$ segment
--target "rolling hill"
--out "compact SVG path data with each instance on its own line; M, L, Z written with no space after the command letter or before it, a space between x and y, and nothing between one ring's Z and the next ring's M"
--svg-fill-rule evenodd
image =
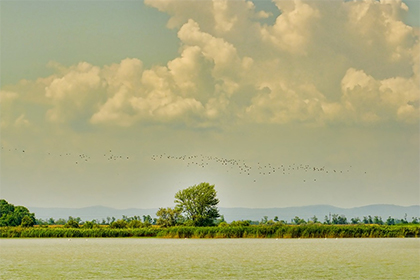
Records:
M420 217L420 205L406 206L401 206L386 204L377 204L359 207L349 208L341 208L328 205L316 205L295 207L275 208L219 208L220 215L223 215L226 221L230 222L234 220L249 220L260 221L264 216L268 216L268 219L273 219L276 215L281 220L289 221L297 216L306 220L315 215L320 221L324 221L325 215L334 214L344 215L349 219L355 217L363 218L363 216L379 216L385 220L390 216L394 218L400 219L407 215L407 220L410 221L412 217ZM122 209L117 209L101 206L94 206L82 208L51 208L29 207L29 210L35 214L37 218L47 219L51 217L55 219L62 218L66 219L70 216L75 217L79 217L84 221L96 219L102 220L108 217L114 217L119 220L124 215L130 217L148 215L154 217L158 209L140 209L136 208Z

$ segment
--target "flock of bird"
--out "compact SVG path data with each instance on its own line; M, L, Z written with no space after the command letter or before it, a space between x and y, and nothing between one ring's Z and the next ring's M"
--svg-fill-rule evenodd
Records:
M314 166L307 164L300 163L282 164L263 163L261 162L251 163L238 159L231 159L222 157L203 155L204 154L194 155L185 155L177 156L164 153L162 154L154 154L149 159L153 161L173 161L184 164L188 168L192 169L197 168L201 169L205 168L209 168L217 166L221 167L224 172L238 175L247 176L251 181L256 182L261 178L268 176L281 175L298 175L303 182L315 182L320 178L329 174L340 174L352 172L352 165L345 169L331 168L324 166ZM79 153L65 152L60 153L46 152L44 156L55 158L61 158L70 160L76 165L87 164L85 163L102 161L113 162L128 161L137 156L131 155L126 155L115 153L111 150L108 150L99 155L98 152L95 157L85 153ZM24 149L6 147L2 146L1 149L2 153L7 152L15 154L28 155L28 151Z
M319 174L341 174L351 172L352 165L345 169L331 168L327 168L324 166L312 166L308 164L299 163L285 164L275 164L258 162L254 164L248 163L243 160L226 158L213 156L207 156L202 154L198 155L188 155L176 156L165 154L156 154L151 156L151 161L159 161L163 160L170 161L178 161L184 163L186 167L199 168L207 168L216 165L223 167L225 172L229 172L251 177L254 183L260 178L266 176L299 174L303 178L312 178L310 179L301 179L305 182L312 181L316 182ZM303 173L308 173L305 175L301 174Z
M92 155L84 153L60 152L45 152L45 156L52 158L57 158L68 159L72 161L76 165L84 163L88 163L92 161ZM111 162L126 160L130 160L130 157L126 155L118 154L113 153L111 149L103 154L102 159ZM2 153L5 152L16 154L27 155L29 151L24 149L12 148L7 148L3 146L1 148ZM99 158L94 159L97 161Z

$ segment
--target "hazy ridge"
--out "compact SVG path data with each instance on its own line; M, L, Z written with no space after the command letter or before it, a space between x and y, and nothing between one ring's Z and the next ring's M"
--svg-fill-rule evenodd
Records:
M235 220L260 220L265 216L272 220L276 215L281 220L289 221L296 216L305 219L315 216L317 216L320 221L324 220L325 215L334 214L344 215L349 219L355 217L361 218L369 215L382 217L384 220L390 216L398 219L403 218L407 213L407 220L411 221L411 217L420 217L420 205L406 206L401 206L389 204L376 204L359 207L349 208L341 208L328 205L316 205L295 207L273 208L229 208L219 207L220 214L224 216L225 220L229 222ZM154 218L158 208L145 209L135 208L122 209L100 206L92 206L81 208L52 208L28 207L30 211L34 213L38 219L47 219L51 217L55 219L73 217L79 217L84 221L109 217L114 217L118 219L124 215L129 217L136 216L150 215Z

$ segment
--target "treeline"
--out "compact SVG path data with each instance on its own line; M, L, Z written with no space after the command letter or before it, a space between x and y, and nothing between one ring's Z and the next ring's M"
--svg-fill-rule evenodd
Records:
M34 227L30 228L26 227L4 227L0 228L0 237L7 238L27 237L60 238L116 237L150 237L173 238L374 238L397 237L419 237L420 231L420 225L406 224L387 226L389 225L329 225L319 224L285 225L277 224L275 225L250 225L246 226L236 225L212 227L202 227L180 226L169 227L165 228L156 226L152 226L140 228L114 228L108 227L86 228L78 228L50 227L46 228Z
M213 226L217 226L221 227L226 226L239 226L262 225L276 225L280 224L285 225L303 225L307 224L342 225L358 225L362 224L369 225L392 225L415 224L419 224L419 217L412 217L409 222L406 214L404 218L394 218L389 216L384 222L380 216L365 216L361 219L357 217L349 220L343 215L333 214L326 216L322 223L316 216L314 216L306 220L296 216L289 222L283 220L279 220L277 216L272 219L268 219L268 216L264 216L260 221L247 220L233 221L229 223L225 221L223 214L217 219L213 219ZM80 227L85 228L91 228L108 226L111 228L136 228L147 227L155 225L162 227L181 226L190 226L190 223L186 220L177 219L173 225L158 218L153 218L149 215L137 216L129 217L123 214L122 219L117 219L114 217L108 217L105 219L94 219L90 221L84 221L79 217L68 217L68 219L61 218L56 220L52 218L46 219L36 219L34 224L42 227L49 226L59 225L76 228Z
M321 223L329 225L364 224L390 225L405 224L419 224L420 221L418 217L412 217L410 223L407 219L407 214L405 214L404 218L398 219L389 216L384 222L381 216L373 216L369 215L362 218L356 217L349 220L347 218L345 215L334 214L330 214L324 216L324 220L322 223L316 216L310 217L312 218L306 220L296 216L292 219L290 223L282 220L281 223L298 225L305 224L317 223ZM261 221L256 223L261 224L273 224L279 221L278 216L274 217L274 220L269 220L266 215ZM254 224L257 222L253 222Z
M127 227L131 228L146 227L157 224L157 219L153 218L149 215L137 216L129 217L123 214L122 219L117 219L114 217L108 217L105 219L94 219L90 221L84 221L79 217L75 217L69 216L67 220L63 218L57 219L51 218L43 220L44 219L36 219L36 225L43 226L43 227L47 226L62 225L66 227L81 227L88 228L104 226L111 226L111 228L123 228Z

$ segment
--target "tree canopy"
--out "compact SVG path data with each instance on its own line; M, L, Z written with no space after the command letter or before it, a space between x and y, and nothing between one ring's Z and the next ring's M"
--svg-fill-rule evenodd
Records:
M6 200L0 198L0 226L16 226L21 225L26 227L35 225L35 215L29 211L26 207L20 206L14 206L13 204L9 204Z
M159 208L159 209L156 214L159 218L157 220L157 224L164 227L168 227L177 225L182 219L182 217L181 213L182 209L176 208L178 209L174 209L167 207L169 208Z
M214 224L214 220L220 216L218 210L216 206L219 202L219 200L216 196L215 186L204 182L197 185L192 186L183 190L178 191L175 195L175 201L176 205L175 209L182 211L185 215L185 218L189 221L195 226L209 226Z

